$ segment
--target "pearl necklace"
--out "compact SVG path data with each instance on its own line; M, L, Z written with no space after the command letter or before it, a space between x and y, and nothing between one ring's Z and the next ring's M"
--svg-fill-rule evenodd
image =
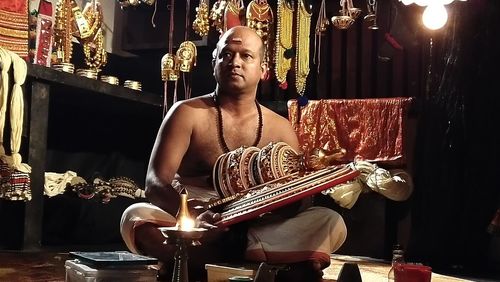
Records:
M223 131L223 120L222 113L219 102L216 95L214 93L213 97L217 112L218 116L217 115L218 129L218 134L219 144L224 153L227 153L231 151L228 146L225 140ZM257 100L255 100L255 104L257 109L258 115L258 124L256 136L254 143L251 146L256 147L259 143L261 139L262 135L263 125L263 120L262 111L260 105Z

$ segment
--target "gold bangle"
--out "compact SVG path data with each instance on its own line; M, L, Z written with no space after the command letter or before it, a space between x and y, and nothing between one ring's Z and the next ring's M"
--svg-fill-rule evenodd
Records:
M131 80L125 80L123 87L124 85L124 87L139 91L143 90L142 89L142 86L140 82Z
M77 71L76 69L76 74L80 76L83 76L92 79L97 79L98 74L96 70L94 69L78 69Z
M119 79L117 77L113 76L105 75L101 75L100 78L101 81L111 84L115 85L119 85Z
M54 64L53 63L52 68L56 70L74 74L74 65L70 63L60 63L58 64Z

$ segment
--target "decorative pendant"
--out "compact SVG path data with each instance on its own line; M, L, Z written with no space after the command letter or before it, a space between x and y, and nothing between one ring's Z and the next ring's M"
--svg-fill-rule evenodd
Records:
M277 25L275 49L275 75L278 82L282 88L286 81L287 74L291 67L291 59L294 53L292 37L293 15L294 10L292 6L287 3L286 0L278 0L277 7Z
M207 36L209 31L209 21L208 16L209 16L207 0L200 0L199 6L196 9L196 17L192 24L192 27L196 34L200 35L202 37Z
M265 47L265 54L264 61L269 63L269 56L268 52L270 43L269 33L272 29L272 25L274 22L273 13L271 8L266 0L252 0L247 7L246 16L246 22L247 26L255 30L257 34L261 37L264 43Z
M310 40L309 38L310 34L310 30L311 18L312 14L307 11L303 0L299 0L298 4L297 15L297 21L296 44L297 53L295 57L295 84L297 92L300 96L304 94L308 75L310 70L309 66L310 50Z

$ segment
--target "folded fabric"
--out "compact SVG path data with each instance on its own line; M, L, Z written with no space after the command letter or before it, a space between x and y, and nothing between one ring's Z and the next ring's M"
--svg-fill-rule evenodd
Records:
M320 148L331 150L338 148L344 148L347 152L341 161L348 162L355 160L363 160L379 162L390 162L394 164L401 164L405 162L405 154L404 139L407 114L412 98L396 97L398 98L354 99L344 99L310 100L306 106L299 108L297 100L288 101L289 119L298 137L303 151L307 152L315 148Z
M8 1L0 1L0 46L17 54L21 57L26 58L28 57L28 0L10 0Z

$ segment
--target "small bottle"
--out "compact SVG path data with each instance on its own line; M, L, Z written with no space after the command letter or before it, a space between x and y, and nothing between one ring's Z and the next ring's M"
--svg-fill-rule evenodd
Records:
M397 244L393 246L391 268L388 274L388 281L390 282L395 281L395 267L399 264L403 264L405 263L404 256L404 252L400 245L398 244Z

